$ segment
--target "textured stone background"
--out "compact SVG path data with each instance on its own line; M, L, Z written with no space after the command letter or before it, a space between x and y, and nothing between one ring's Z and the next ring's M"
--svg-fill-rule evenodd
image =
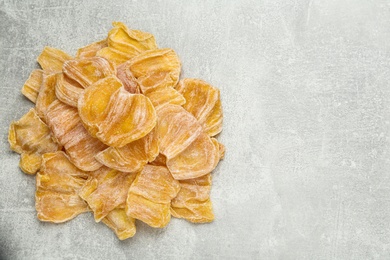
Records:
M0 7L0 116L1 120L0 143L0 259L124 259L128 258L151 259L201 259L232 258L255 259L390 259L390 163L389 156L390 88L390 2L386 0L321 0L163 1L84 1L8 1L0 0ZM183 63L183 76L201 78L220 88L225 116L223 133L218 137L227 147L226 157L215 171L212 193L217 221L207 225L194 225L174 218L166 229L153 229L139 223L136 237L121 243L104 224L95 224L90 214L84 214L65 224L57 225L39 222L35 217L34 202L34 177L23 175L18 168L18 155L9 151L7 137L8 123L19 118L32 106L20 93L20 89L32 69L37 67L35 59L46 44L74 54L78 47L103 38L115 20L122 21L131 27L153 33L161 47L170 47L177 51Z

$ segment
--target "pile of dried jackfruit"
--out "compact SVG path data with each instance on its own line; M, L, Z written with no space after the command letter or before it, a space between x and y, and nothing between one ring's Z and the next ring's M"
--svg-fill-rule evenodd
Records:
M11 123L9 131L10 148L20 154L20 167L26 174L36 174L36 207L38 220L58 223L65 222L84 212L92 211L96 222L102 221L115 232L119 239L131 238L136 232L135 219L140 220L153 227L160 228L165 227L173 216L197 223L211 222L214 218L210 197L211 173L224 155L224 146L212 137L221 132L223 116L219 90L201 80L188 78L179 80L181 64L177 55L172 49L159 49L152 34L136 30L131 30L122 23L114 22L107 38L79 49L75 58L56 48L45 47L37 60L43 70L34 70L22 88L22 93L36 105L19 120Z

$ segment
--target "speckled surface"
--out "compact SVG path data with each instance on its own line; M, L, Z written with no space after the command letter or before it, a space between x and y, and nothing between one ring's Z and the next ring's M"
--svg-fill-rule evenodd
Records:
M162 1L102 1L2 1L0 5L0 121L0 259L219 259L231 258L254 259L390 259L390 162L389 158L390 82L390 2L385 0L320 0ZM216 219L212 224L195 225L174 218L166 229L153 229L139 223L136 237L120 242L104 224L96 224L89 212L61 225L41 223L35 218L34 199L34 178L23 174L18 168L19 156L9 150L7 140L8 123L21 117L33 105L20 94L20 89L32 69L37 67L35 59L46 44L74 54L77 48L104 37L114 20L123 21L131 27L153 33L161 47L170 47L177 51L183 63L183 76L201 78L220 88L225 117L223 133L218 137L227 147L226 156L214 173L214 184L211 195L214 203Z

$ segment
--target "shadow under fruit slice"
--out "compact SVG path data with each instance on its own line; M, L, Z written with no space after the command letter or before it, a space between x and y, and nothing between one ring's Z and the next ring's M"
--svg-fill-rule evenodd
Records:
M85 90L78 100L78 108L81 119L91 134L96 137L104 143L110 146L117 147L121 147L127 144L143 137L149 133L155 126L157 121L155 109L149 99L143 95L139 94L132 94L124 89L121 82L114 76L109 76L97 82Z
M36 195L35 193L37 215L39 220L59 223L67 221L75 217L79 214L84 212L89 211L88 205L77 195L78 191L85 182L88 177L88 173L80 170L71 163L63 152L59 151L55 153L47 153L43 155L42 167L36 177Z

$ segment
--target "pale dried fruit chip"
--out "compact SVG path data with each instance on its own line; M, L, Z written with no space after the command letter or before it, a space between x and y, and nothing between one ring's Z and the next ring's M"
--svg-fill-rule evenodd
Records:
M56 77L57 79L56 74L49 74L43 76L43 82L37 97L35 106L38 116L45 122L46 122L46 118L45 117L46 111L52 102L56 100L57 98L55 93Z
M42 161L42 155L37 153L22 153L20 159L19 166L24 173L29 174L34 174L40 169Z
M174 157L188 147L202 132L202 128L193 115L188 112L180 106L176 105L167 104L167 105L157 107L158 123L158 129L159 141L160 153L166 156L168 160Z
M184 97L186 99L186 103L183 106L184 108L196 117L196 118L203 127L205 132L212 136L216 135L221 131L222 125L222 106L221 106L219 90L213 87L209 84L201 80L197 79L182 79L176 88Z
M181 188L179 192L176 197L172 200L171 205L171 214L175 217L179 218L183 218L191 222L197 223L201 223L210 222L214 220L214 216L211 202L209 197L211 186L211 175L209 174L198 178L180 181Z
M97 139L90 136L86 129L85 129L77 112L77 109L69 106L57 100L52 103L48 109L47 114L48 125L59 143L64 146L66 152L69 156L72 163L73 163L79 168L85 171L95 171L103 165L94 158L96 154L107 148L107 146L102 143Z
M29 77L22 88L22 94L35 104L43 79L43 74L44 74L43 70L39 70L37 69L32 71Z
M96 155L96 159L101 163L111 168L125 172L136 172L141 170L143 166L152 161L156 158L159 152L158 142L156 126L151 132L144 137L119 148L117 147L110 147Z
M91 134L95 136L104 143L110 146L117 147L121 147L129 143L139 139L145 136L153 129L156 124L156 113L154 108L149 99L140 94L132 94L125 90L119 80L114 75L97 82L86 90L81 96L78 103L78 107L81 118Z
M83 88L76 82L70 79L62 73L58 73L57 76L55 88L55 93L57 98L64 103L68 105L73 107L77 107L79 97L83 91Z
M63 73L68 77L73 80L77 82L84 88L86 88L97 81L106 77L110 75L116 75L116 70L113 64L107 60L101 57L83 57L81 58L75 59L64 62L63 67Z
M169 205L172 199L176 196L180 189L178 181L174 180L166 167L158 166L146 165L143 169L137 176L130 188L129 191L126 204L126 211L128 216L138 219L153 227L164 227L169 223L170 219Z
M105 167L103 167L97 171L92 172L90 177L79 192L80 197L86 201L94 213L95 222L101 221L112 210L125 203L129 189L136 175L134 174L126 173Z
M112 229L120 240L123 240L134 236L136 232L135 219L127 216L125 209L121 208L117 208L108 213L106 217L102 219L102 222Z
M76 56L77 58L84 57L92 57L96 56L96 53L103 48L107 47L107 40L105 39L100 41L92 43L88 45L78 49Z
M36 205L35 203L38 218L42 221L48 221L56 223L64 222L69 220L84 212L89 211L88 205L77 195L78 191L86 181L88 174L76 168L68 159L64 153L59 151L55 153L47 153L43 155L42 167L36 178Z
M219 159L219 146L216 146L207 134L201 133L187 148L176 156L168 160L167 161L167 166L173 177L178 180L189 179L200 177L209 173L215 168Z
M62 66L64 62L73 58L73 57L69 55L61 50L46 46L43 50L42 52L37 59L38 62L42 68L45 72L54 73L63 71L62 70Z

